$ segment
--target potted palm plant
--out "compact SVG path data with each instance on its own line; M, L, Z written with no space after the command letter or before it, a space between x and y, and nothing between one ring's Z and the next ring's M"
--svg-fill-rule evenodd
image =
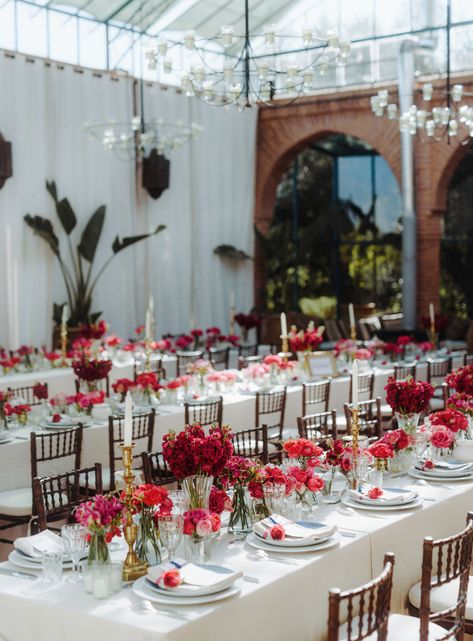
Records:
M117 235L112 244L112 253L98 269L94 270L94 262L105 219L106 207L102 204L91 216L81 234L79 244L74 247L71 235L77 225L77 218L67 198L59 199L55 182L46 182L46 188L54 201L56 213L66 237L68 250L67 257L61 251L61 244L50 219L38 216L25 215L24 220L31 229L46 242L58 261L65 285L70 313L68 324L72 329L83 324L96 323L102 312L91 312L94 291L98 281L105 270L116 255L131 245L157 234L165 229L165 225L160 225L151 233L121 238ZM66 303L54 303L53 319L59 327L63 308Z

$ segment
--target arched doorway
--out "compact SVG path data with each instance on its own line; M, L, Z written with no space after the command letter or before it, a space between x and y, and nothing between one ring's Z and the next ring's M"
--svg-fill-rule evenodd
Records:
M265 268L265 282L258 296L267 311L293 310L324 317L340 315L341 306L349 302L365 305L373 303L380 309L400 310L401 244L401 201L397 181L387 162L366 142L354 137L341 134L332 134L309 142L291 160L276 189L276 200L268 233L258 235Z
M444 218L441 245L441 302L442 310L449 315L462 319L473 318L473 165L473 154L470 149L458 163L449 181L447 193L447 204Z

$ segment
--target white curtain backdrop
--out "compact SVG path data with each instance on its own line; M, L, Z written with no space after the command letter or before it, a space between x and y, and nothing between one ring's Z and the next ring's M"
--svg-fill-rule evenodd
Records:
M156 85L145 86L145 116L199 122L205 129L201 137L172 155L170 188L155 202L142 189L136 189L133 163L120 162L112 153L102 150L98 142L82 134L84 122L130 119L132 108L132 79L112 80L109 74L95 74L89 70L78 71L66 65L49 64L20 55L0 57L0 85L3 94L0 109L0 131L13 145L13 175L0 191L0 312L0 345L15 349L21 344L49 344L52 330L52 303L67 300L57 262L43 241L34 235L22 219L26 213L50 217L60 238L64 237L44 181L55 179L60 197L67 197L80 220L72 240L77 244L86 221L101 203L107 206L105 226L96 259L96 269L110 254L113 237L140 233L166 223L167 231L121 253L112 263L97 288L93 306L112 325L112 331L128 337L143 319L149 293L155 296L158 333L186 331L192 326L218 325L227 332L231 289L235 291L237 309L247 311L253 304L253 261L232 268L212 253L218 244L231 244L251 254L253 249L252 227L256 110L242 114L227 108L212 108L189 100L172 89L165 90Z

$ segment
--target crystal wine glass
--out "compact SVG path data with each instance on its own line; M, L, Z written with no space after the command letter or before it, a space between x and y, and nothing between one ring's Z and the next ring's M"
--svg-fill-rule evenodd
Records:
M181 490L169 490L169 497L172 502L171 515L183 515L188 509L188 498L186 494Z
M87 530L84 526L77 524L70 525L64 525L61 529L61 537L63 541L64 549L65 553L71 558L72 564L72 574L66 579L70 582L73 583L79 582L81 578L78 572L78 564L86 549L87 545Z
M172 559L182 539L183 533L184 519L183 515L177 514L171 514L169 515L161 515L158 517L159 529L159 534L162 545L164 546L168 553L168 560Z

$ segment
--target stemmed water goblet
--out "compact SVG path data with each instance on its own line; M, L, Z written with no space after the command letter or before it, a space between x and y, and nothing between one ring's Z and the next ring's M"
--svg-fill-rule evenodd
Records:
M171 561L174 556L177 549L182 540L184 523L184 516L180 514L167 514L158 516L160 541L168 553L168 560Z
M61 532L61 536L63 543L65 553L71 558L72 564L72 573L67 579L70 583L75 583L81 580L78 570L78 563L84 554L87 547L87 529L83 526L78 524L62 525Z

